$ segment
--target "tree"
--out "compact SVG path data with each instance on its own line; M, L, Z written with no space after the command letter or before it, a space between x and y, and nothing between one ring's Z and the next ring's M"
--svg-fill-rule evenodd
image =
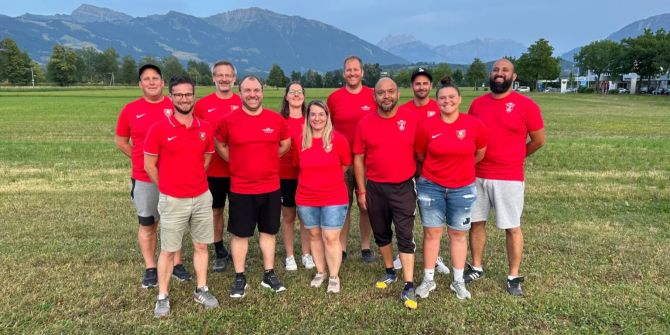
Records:
M456 85L462 85L464 80L464 76L463 71L459 68L453 72L452 78Z
M487 73L485 64L478 58L475 58L472 63L471 63L465 76L466 80L469 85L474 86L476 91L482 84L484 84L487 78Z
M411 85L411 74L409 70L401 70L396 74L392 76L392 77L399 87L410 87Z
M622 48L620 44L610 40L601 40L599 41L595 41L581 48L581 49L574 57L577 66L581 68L584 71L589 70L593 72L596 76L598 83L597 87L600 87L600 83L602 74L609 74L611 78L620 74L619 66Z
M285 76L284 72L278 64L273 64L271 68L268 76L266 81L267 85L278 87L284 87L288 85L288 81L289 79Z
M9 38L6 38L0 42L0 81L7 80L10 84L21 85L26 85L32 81L30 69L32 61L26 52L20 51L15 41Z
M293 82L300 82L301 78L301 73L299 71L295 71L295 70L291 72L290 79Z
M186 74L186 72L181 64L178 59L174 56L169 56L162 59L162 75L165 81L169 82L170 78L174 77L174 76Z
M326 72L323 77L323 86L325 87L334 88L342 86L342 70L334 70L332 71Z
M372 86L376 85L377 82L381 76L381 72L382 72L380 65L377 63L373 64L364 64L363 67L364 72L363 83L368 86Z
M98 83L101 79L100 73L96 69L99 62L100 54L96 48L90 47L83 47L85 48L78 49L74 51L78 57L77 71L76 78L77 76L77 81L87 83Z
M658 55L661 48L664 32L660 30L658 35L653 34L649 29L645 29L645 33L634 38L626 38L621 41L623 48L621 60L623 70L626 72L636 72L642 79L646 78L649 84L653 77L661 73L661 65L658 61L661 59Z
M136 63L134 59L130 56L123 57L118 76L117 75L117 80L119 83L126 84L130 85L138 83L138 73L137 75L138 68Z
M439 63L438 66L433 69L432 70L433 81L437 84L438 84L440 80L446 76L450 76L453 74L452 73L451 69L447 63Z
M195 81L197 85L207 86L209 85L213 85L211 78L211 70L208 64L202 61L189 60L187 63L187 72L190 77Z
M119 66L119 56L114 48L109 48L104 51L98 55L97 62L95 69L99 74L101 81L109 83L112 77L118 76Z
M77 68L78 57L72 49L57 44L53 47L51 56L47 66L47 75L50 80L61 86L69 85L76 82Z
M304 73L301 79L301 84L302 82L303 87L310 88L324 87L323 86L323 81L321 75L316 71L309 69L308 70L308 71Z
M541 79L556 79L560 74L560 58L552 56L554 49L547 40L541 38L528 48L526 52L521 55L515 65L518 80L528 84L532 89L536 89L537 81Z

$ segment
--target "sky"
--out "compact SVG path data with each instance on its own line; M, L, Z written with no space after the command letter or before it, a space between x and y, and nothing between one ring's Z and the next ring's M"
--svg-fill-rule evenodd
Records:
M83 3L111 9L136 17L167 13L172 10L199 17L205 17L236 9L258 7L287 15L295 15L323 22L353 34L371 43L375 44L388 35L408 34L431 45L451 45L479 38L511 39L528 46L540 38L546 38L558 54L603 38L635 21L652 16L670 12L670 2L666 0L562 0L558 1L538 0L513 0L505 2L489 0L385 0L381 1L359 0L316 1L312 0L258 0L188 1L166 0L156 1L134 0L68 0L50 1L23 0L5 2L0 8L0 14L16 17L25 13L49 15L54 14L69 14Z

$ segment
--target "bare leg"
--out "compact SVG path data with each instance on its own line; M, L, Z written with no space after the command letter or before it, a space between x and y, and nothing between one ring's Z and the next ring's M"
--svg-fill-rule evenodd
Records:
M248 251L248 242L249 238L232 235L231 244L231 250L235 272L238 273L243 273L245 270L245 262Z
M159 255L158 264L158 278L159 294L163 294L168 295L168 291L170 279L172 274L174 264L173 261L174 256L174 252L161 251Z
M402 266L403 278L404 282L413 282L414 261L415 257L414 253L404 253L400 252L399 255L401 262ZM391 267L392 265L392 258L391 259ZM391 256L392 257L392 253Z
M325 245L326 262L328 266L328 272L331 277L339 277L339 270L341 265L342 259L342 253L341 246L339 242L340 230L339 229L335 230L322 230L323 242Z
M214 243L222 241L224 232L225 225L223 217L223 208L213 208L212 210L213 214L214 232Z
M276 235L273 235L261 232L259 238L260 250L261 248L263 262L264 270L274 269L274 263L276 240Z
M464 269L467 256L467 239L465 231L460 231L452 229L448 229L448 233L449 237L451 258L453 268L458 269Z
M361 250L370 249L371 245L372 230L367 210L359 209L359 222L360 236Z
M390 243L383 247L379 247L379 250L382 257L384 263L384 267L387 269L389 268L393 268L393 251L392 244Z
M195 270L196 276L197 287L202 287L207 285L207 278L208 256L208 251L207 244L193 242L194 246L193 265Z
M313 259L316 266L316 270L320 273L324 273L326 264L325 262L324 247L322 236L322 232L320 228L313 228L309 230L311 247Z
M282 216L281 225L281 229L286 253L286 257L294 256L294 227L296 216L296 207L288 207L282 206L281 209Z
M486 221L481 221L477 222L472 222L471 229L469 234L470 248L472 260L472 265L476 267L482 267L482 262L484 254L485 245L486 239Z
M157 229L158 225L156 222L154 225L148 226L139 225L138 233L137 235L139 247L145 263L145 268L155 268L156 266L155 252L157 243Z
M301 241L302 253L303 255L310 254L311 254L310 235L308 231L305 227L301 220L300 225L300 233Z
M440 248L440 244L444 229L444 227L424 227L423 256L424 268L429 269L434 269L435 267Z
M506 230L506 245L508 260L509 267L509 271L508 275L513 276L518 276L523 253L523 235L520 227L509 229Z

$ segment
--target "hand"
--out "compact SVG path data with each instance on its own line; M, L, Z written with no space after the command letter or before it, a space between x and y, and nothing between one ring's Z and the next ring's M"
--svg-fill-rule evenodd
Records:
M359 209L360 208L367 210L367 207L366 196L365 192L361 192L363 193L357 193L357 197Z

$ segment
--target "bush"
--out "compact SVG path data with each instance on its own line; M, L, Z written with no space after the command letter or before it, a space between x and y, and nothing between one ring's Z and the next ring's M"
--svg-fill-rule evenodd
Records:
M578 93L592 93L595 91L592 88L588 87L586 87L580 86L578 89Z
M608 94L619 94L619 90L617 89L612 89L608 91Z

